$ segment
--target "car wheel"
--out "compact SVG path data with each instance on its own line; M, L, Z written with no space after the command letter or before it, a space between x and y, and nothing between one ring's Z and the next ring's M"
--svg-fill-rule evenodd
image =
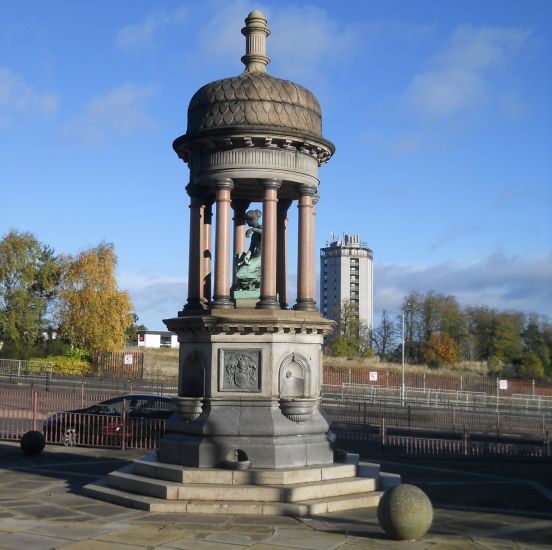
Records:
M66 429L63 435L63 445L66 446L76 446L77 444L77 434L76 430L71 428L71 429Z

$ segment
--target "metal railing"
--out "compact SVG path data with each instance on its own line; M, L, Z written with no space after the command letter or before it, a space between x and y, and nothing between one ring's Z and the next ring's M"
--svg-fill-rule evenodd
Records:
M375 454L443 457L452 456L505 458L538 459L550 459L552 455L552 446L550 440L546 439L540 442L526 443L495 441L473 441L469 433L464 433L460 439L441 438L399 435L388 435L383 432L376 434L367 433L359 431L336 430L337 445L345 449L356 452L366 452Z
M10 396L0 389L0 440L18 440L29 430L43 431L47 443L52 444L74 445L98 447L131 448L152 449L158 447L159 440L165 433L165 419L160 419L143 417L133 418L128 416L123 407L121 415L104 415L73 412L58 412L103 400L106 396L90 394L54 394L42 392L22 392L12 391Z
M322 390L323 397L346 399L351 402L360 401L390 405L400 405L439 408L454 408L472 411L490 412L495 411L523 414L545 413L552 414L552 396L525 394L514 394L504 395L462 390L451 390L426 388L406 387L403 394L400 386L385 387L377 384L364 384L344 383L340 385L323 385Z

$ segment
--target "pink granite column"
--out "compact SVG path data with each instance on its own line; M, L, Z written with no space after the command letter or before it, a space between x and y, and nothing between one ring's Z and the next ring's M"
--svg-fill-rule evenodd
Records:
M214 300L212 303L212 308L234 308L230 300L230 264L229 260L230 252L230 215L231 191L234 185L232 179L218 179L214 181L216 192L216 236L215 269L215 283Z
M189 237L189 258L188 281L188 297L184 310L195 310L203 307L203 288L200 280L202 265L201 257L202 245L202 224L203 204L202 191L196 188L197 186L188 185L186 189L190 197L190 214Z
M281 309L287 309L288 305L288 291L287 278L288 274L287 255L287 237L288 215L288 210L292 203L292 200L279 200L277 210L277 265L276 286Z
M240 255L245 252L247 248L245 235L246 231L246 211L249 206L250 202L243 200L233 200L231 204L234 214L233 221L234 219L234 237L233 260L233 279L235 284L235 276L237 268L237 261Z
M261 184L263 188L262 257L261 264L261 279L260 300L257 304L257 308L266 309L279 309L280 306L276 298L276 263L277 233L276 229L277 221L277 202L278 204L277 192L281 185L281 181L271 180L263 180Z
M316 309L316 304L312 293L314 288L314 282L311 282L312 274L312 268L311 264L313 260L310 256L313 249L313 230L312 223L313 219L312 210L312 197L315 193L316 189L302 184L299 188L299 195L300 193L298 208L299 212L298 245L297 301L293 309L307 311Z
M203 263L202 277L203 285L203 293L204 299L207 305L211 300L212 296L212 240L211 236L212 232L212 209L213 199L209 197L206 199L204 207L203 224L203 251L202 255Z
M316 220L316 206L321 198L317 192L312 198L311 221L311 250L310 254L311 268L311 272L310 281L311 287L309 293L316 302L316 268L318 264L318 260L316 252L316 240L315 236Z

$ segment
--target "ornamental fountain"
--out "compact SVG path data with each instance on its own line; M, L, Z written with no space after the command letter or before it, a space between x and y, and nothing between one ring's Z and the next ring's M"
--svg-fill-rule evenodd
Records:
M270 33L263 13L253 10L245 20L246 54L241 58L246 68L241 75L212 82L199 89L189 103L187 132L175 140L172 147L189 168L190 178L186 190L190 198L188 299L178 316L164 321L168 328L179 336L180 348L177 412L169 420L157 454L140 461L124 471L112 472L105 483L87 486L88 494L132 506L158 510L302 515L378 504L378 466L334 463L329 421L320 408L323 337L331 332L334 323L322 317L315 303L315 206L318 201L318 168L334 154L334 145L322 137L321 107L312 93L297 84L270 76L267 71L266 39ZM297 300L290 308L288 300L288 210L295 202L298 208L297 261ZM261 209L250 207L260 203Z

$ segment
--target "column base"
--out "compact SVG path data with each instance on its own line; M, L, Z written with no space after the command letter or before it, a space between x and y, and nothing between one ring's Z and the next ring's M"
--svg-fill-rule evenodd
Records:
M318 309L315 301L311 299L308 299L304 300L300 300L295 304L293 308L294 310L307 311L314 311Z
M207 309L208 303L204 299L196 298L189 298L187 302L184 306L182 310L184 312L188 312Z
M226 295L227 296L216 296L211 304L211 308L214 309L232 309L235 307L234 303L230 300L230 296Z
M281 309L280 304L276 296L269 296L265 297L261 297L260 301L256 305L256 309Z

